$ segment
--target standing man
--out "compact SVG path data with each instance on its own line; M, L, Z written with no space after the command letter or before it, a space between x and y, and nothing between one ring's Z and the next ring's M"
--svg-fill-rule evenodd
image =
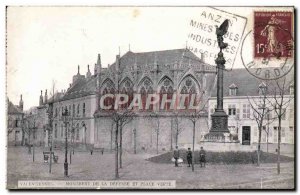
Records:
M192 163L192 153L191 148L188 148L187 155L188 168L189 166L190 168L190 166Z
M174 151L174 155L173 156L175 160L175 167L178 167L178 163L179 153L178 147L177 145Z
M199 151L200 155L200 165L202 168L202 162L204 165L205 168L206 158L205 160L206 153L204 149L203 148L202 146L200 149L200 153Z

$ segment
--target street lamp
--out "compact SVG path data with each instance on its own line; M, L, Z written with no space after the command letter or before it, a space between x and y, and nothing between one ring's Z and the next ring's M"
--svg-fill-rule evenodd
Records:
M65 155L64 170L64 176L67 177L68 175L68 161L67 157L68 151L68 138L67 138L68 136L67 127L69 114L67 108L65 108L65 110L62 114L62 119L65 125Z

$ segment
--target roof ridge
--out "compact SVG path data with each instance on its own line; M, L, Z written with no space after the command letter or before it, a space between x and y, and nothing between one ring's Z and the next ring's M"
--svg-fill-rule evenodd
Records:
M132 53L137 54L151 53L160 52L170 51L183 50L187 50L184 48L179 48L177 49L168 49L162 50L152 51L138 52L132 52L131 50Z

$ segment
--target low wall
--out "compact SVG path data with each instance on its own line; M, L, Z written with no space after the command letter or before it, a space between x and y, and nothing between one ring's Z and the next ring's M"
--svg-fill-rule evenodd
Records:
M241 143L227 142L202 142L199 144L195 144L195 150L200 150L200 147L204 147L202 148L207 151L224 152L233 151L235 152L240 151L251 152L256 150L258 148L254 145L241 145ZM187 149L188 147L192 148L192 144L185 144L183 148Z

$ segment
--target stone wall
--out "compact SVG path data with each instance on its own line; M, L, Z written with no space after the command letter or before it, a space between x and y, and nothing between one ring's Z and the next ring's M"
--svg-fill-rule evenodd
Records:
M158 123L159 123L158 146L158 152L168 151L175 148L175 138L176 130L175 126L174 117L172 123L172 117L168 116L154 117L148 117L138 116L129 123L123 127L123 146L124 150L133 153L134 151L134 146L136 145L136 152L141 152L145 151L150 152L154 152L156 151ZM111 138L112 120L107 117L101 117L96 119L95 120L95 142L94 147L100 148L104 148L110 151L111 143ZM185 118L179 118L179 123L180 133L178 137L178 144L179 148L183 147L187 144L192 144L193 132L193 123L189 119ZM207 124L206 119L202 117L196 122L195 131L195 137L196 143L200 143L201 137L208 132L208 128ZM113 127L113 141L112 146L114 149L115 133L115 124ZM136 128L136 135L135 137L134 130ZM136 144L134 142L136 139Z

